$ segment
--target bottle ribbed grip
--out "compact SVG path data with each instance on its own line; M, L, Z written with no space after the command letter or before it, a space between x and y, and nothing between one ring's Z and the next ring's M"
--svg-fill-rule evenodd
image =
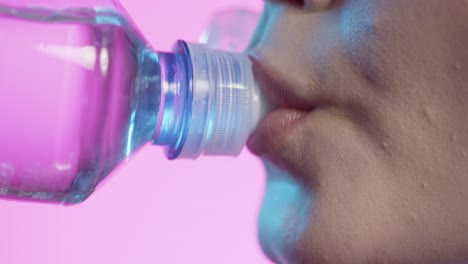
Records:
M235 54L227 52L209 50L206 46L197 44L188 44L193 75L192 86L192 109L186 141L180 154L180 158L195 158L202 154L209 155L226 155L235 156L239 154L262 115L262 104L258 102L261 98L260 93L252 73L252 65L248 56L244 54Z

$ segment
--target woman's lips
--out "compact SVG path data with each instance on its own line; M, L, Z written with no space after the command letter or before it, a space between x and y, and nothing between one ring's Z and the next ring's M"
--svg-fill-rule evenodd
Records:
M261 156L274 152L279 147L286 143L289 136L294 132L295 128L304 122L308 112L303 110L284 108L279 108L271 112L260 122L255 131L250 137L247 143L248 148L256 155Z
M265 116L257 126L254 132L247 141L247 146L252 153L271 163L281 171L286 172L291 181L297 183L295 186L303 187L318 186L319 178L318 168L321 160L318 146L323 146L323 135L319 130L321 118L328 118L323 113L322 109L328 107L331 100L324 100L324 97L319 97L319 88L302 83L292 76L285 76L283 71L275 71L273 66L254 61L253 66L254 74L265 96L276 108ZM267 171L269 176L274 175L278 180L276 172ZM267 181L272 182L272 177ZM289 192L291 187L287 186Z
M251 152L259 156L263 156L267 154L274 154L279 146L286 147L288 138L300 124L304 123L306 115L314 110L313 103L314 99L304 95L304 87L296 87L289 76L285 76L276 70L273 65L266 63L262 63L254 56L251 57L253 70L256 79L266 98L276 107L273 111L266 115L264 119L259 123L256 129L249 139L247 145Z

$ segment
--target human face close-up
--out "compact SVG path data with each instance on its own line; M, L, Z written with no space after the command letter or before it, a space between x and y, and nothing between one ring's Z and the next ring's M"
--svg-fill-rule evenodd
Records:
M468 263L468 108L468 0L339 0L281 1L266 1L263 15L250 49L257 78L267 95L278 108L267 116L249 140L249 148L267 163L268 180L259 222L259 235L263 250L276 263Z

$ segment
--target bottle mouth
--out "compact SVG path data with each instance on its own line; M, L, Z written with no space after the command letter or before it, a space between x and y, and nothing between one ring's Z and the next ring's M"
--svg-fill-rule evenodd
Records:
M218 155L237 156L242 150L249 136L254 130L259 122L268 111L270 105L260 90L252 72L252 64L249 57L245 54L238 54L220 51L210 50L207 46L199 44L188 44L183 41L178 41L175 48L175 54L160 54L161 60L161 101L159 115L159 119L154 142L161 145L166 145L166 154L169 159L182 158L189 158L194 159L202 155Z

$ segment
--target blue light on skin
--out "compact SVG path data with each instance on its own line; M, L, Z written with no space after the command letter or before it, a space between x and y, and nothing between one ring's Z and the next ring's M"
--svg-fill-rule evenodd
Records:
M310 190L287 172L276 167L268 161L264 161L267 174L267 181L265 194L260 213L258 224L259 239L263 250L267 256L277 263L289 263L293 257L294 251L298 244L309 222L313 200L313 195Z
M347 3L347 8L340 8L338 15L340 21L338 22L340 33L346 54L357 56L357 54L368 54L370 46L372 42L368 41L374 39L373 35L377 34L378 27L376 27L376 22L373 18L376 11L376 5L378 5L376 1L368 1L366 4L353 2ZM365 58L355 58L362 63L366 62Z
M305 186L286 172L276 167L268 161L264 161L267 174L267 180L265 193L258 221L258 231L259 241L265 254L274 261L279 264L286 263L290 263L294 253L294 248L297 248L299 240L301 239L310 219L313 202L313 193ZM263 42L263 40L275 26L275 18L281 15L284 10L284 6L280 6L273 7L272 2L265 2L264 9L258 25L247 51L252 50Z

